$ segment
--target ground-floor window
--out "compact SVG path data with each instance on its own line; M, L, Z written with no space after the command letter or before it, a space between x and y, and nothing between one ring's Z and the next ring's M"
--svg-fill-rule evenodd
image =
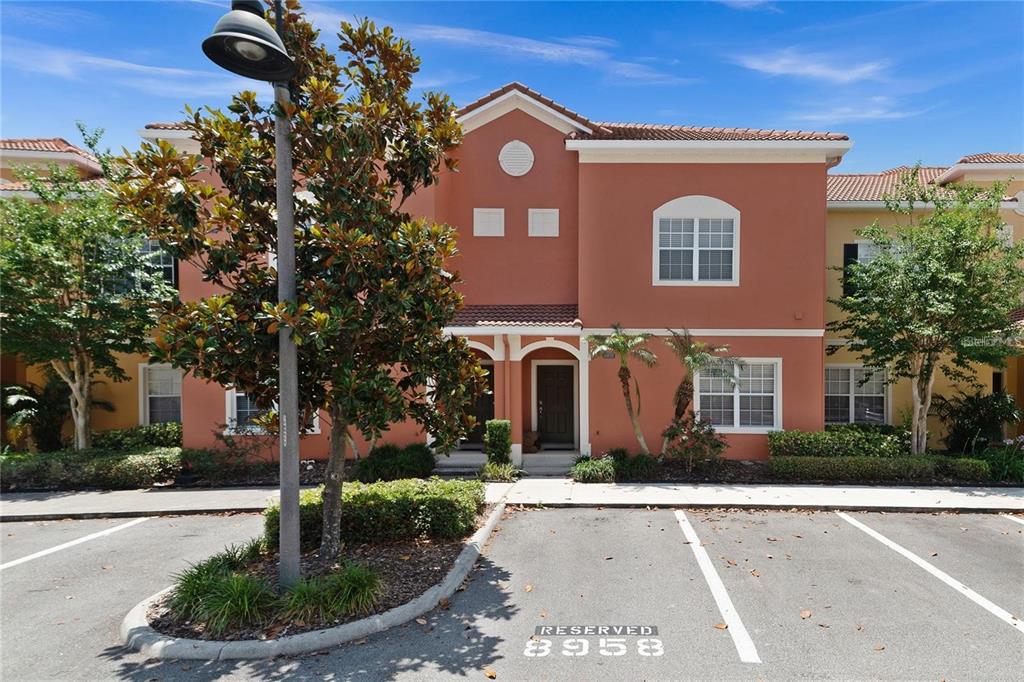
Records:
M181 371L169 365L140 365L140 389L142 398L140 408L140 423L151 424L181 421Z
M752 359L742 361L734 366L732 376L721 373L697 373L697 410L700 417L709 421L721 430L731 430L755 432L781 428L780 404L781 400L781 359Z
M881 424L886 422L887 384L884 370L872 368L841 366L825 366L825 423L830 424L857 423Z
M269 411L259 408L256 403L249 395L229 388L227 394L227 429L229 433L257 435L263 433L262 427L257 423L260 417ZM306 434L315 434L320 433L319 414L312 418L305 431Z

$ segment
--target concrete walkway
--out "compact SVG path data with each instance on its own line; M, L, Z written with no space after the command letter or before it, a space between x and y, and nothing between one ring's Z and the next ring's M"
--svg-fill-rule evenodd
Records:
M627 507L719 507L769 509L826 509L849 510L1024 512L1024 487L899 487L788 485L580 484L567 479L528 478L515 483L492 483L487 485L487 502L504 501L508 504L534 506ZM118 491L10 493L0 496L0 521L41 520L72 518L126 517L234 512L261 512L278 493L274 487L187 489L157 489Z

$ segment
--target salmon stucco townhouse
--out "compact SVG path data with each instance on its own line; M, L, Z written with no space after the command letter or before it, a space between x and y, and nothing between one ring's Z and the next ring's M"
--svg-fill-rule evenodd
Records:
M609 332L612 324L665 337L669 328L684 328L744 359L738 384L697 376L696 408L729 440L728 458L765 458L768 432L782 428L812 430L843 422L898 423L911 398L906 380L885 385L884 369L863 367L824 327L838 313L826 300L842 294L842 275L828 268L871 256L854 232L877 218L892 221L882 202L903 169L856 175L829 173L852 145L846 135L836 133L595 122L520 84L512 82L458 111L464 134L457 173L443 172L439 183L411 197L404 206L411 213L458 227L460 256L451 266L462 274L465 303L449 331L467 338L488 370L490 390L474 407L480 425L489 418L511 419L514 458L532 470L563 467L577 453L597 455L613 447L638 448L624 406L614 359L591 358L586 336ZM162 408L177 408L187 447L216 447L218 433L246 426L258 412L243 393L127 357L137 399L125 409L141 423L176 417ZM655 369L632 366L642 392L641 424L648 443L656 447L672 413L672 396L683 371L667 347L656 337L649 344L661 361ZM1024 154L966 156L951 168L923 169L924 182L990 182L1024 177ZM1015 358L1006 369L977 368L987 390L1009 390L1024 406L1024 358ZM1012 180L1002 210L1008 239L1024 239L1024 181ZM184 151L200 151L180 124L156 123L140 131L146 140L165 139ZM190 265L169 268L185 300L214 292ZM316 422L301 444L303 458L327 457L327 435ZM400 443L430 440L414 423L395 424L384 440ZM465 451L481 450L482 425L463 443ZM267 442L267 456L277 456L274 442ZM954 387L939 383L937 393L949 393ZM469 465L483 456L463 454ZM935 423L935 446L942 429Z

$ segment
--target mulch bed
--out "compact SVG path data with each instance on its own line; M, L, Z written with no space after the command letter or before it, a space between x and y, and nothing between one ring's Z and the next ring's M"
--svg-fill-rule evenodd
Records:
M464 547L465 539L424 539L384 543L366 543L346 545L341 552L344 560L365 565L376 571L381 578L382 586L381 600L371 613L347 616L330 622L287 622L279 619L260 626L231 631L213 638L200 624L176 621L168 609L169 594L151 607L148 617L151 626L161 633L180 638L230 640L267 639L327 628L384 612L411 601L444 579ZM315 551L302 556L302 576L324 575L336 569L337 565L326 565L321 562ZM275 556L268 556L248 571L275 586L277 579L277 560ZM482 526L492 509L489 505L478 514L476 528Z

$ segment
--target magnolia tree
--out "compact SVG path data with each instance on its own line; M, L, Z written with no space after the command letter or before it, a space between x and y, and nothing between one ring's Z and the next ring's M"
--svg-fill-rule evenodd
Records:
M146 347L147 332L156 318L156 303L172 299L174 292L146 252L144 237L121 220L112 201L96 181L82 182L77 170L53 167L45 177L28 169L23 175L34 197L0 200L0 278L3 282L3 352L17 355L28 363L49 366L67 387L74 428L73 446L77 451L91 447L92 388L96 377L102 374L117 382L130 378L119 364L117 354L138 352ZM106 172L109 168L107 157L96 150L101 131L89 132L80 126L86 144L97 156Z
M190 112L185 125L200 146L200 155L184 154L163 143L145 146L123 160L129 178L117 186L118 203L140 228L163 240L177 257L195 266L221 293L167 306L154 335L157 356L206 379L243 390L261 407L272 410L278 393L278 326L290 326L297 344L300 411L308 421L321 408L330 416L330 455L325 484L321 560L332 561L340 552L341 492L347 446L353 429L373 439L395 422L411 418L423 426L441 448L452 446L472 423L468 410L484 386L484 375L466 341L444 333L461 303L456 276L445 268L456 252L454 228L409 216L400 206L415 191L433 184L461 138L449 97L427 92L419 102L411 99L412 78L420 63L407 42L369 22L340 25L340 63L292 1L285 20L285 45L299 67L291 83L295 189L297 305L278 305L273 260L276 247L273 111L248 91L235 96L227 111Z
M939 372L956 381L974 381L973 363L999 366L1018 350L1009 315L1020 304L1024 289L1024 245L1013 246L1006 238L998 211L1004 188L998 185L985 189L968 185L939 188L921 183L916 168L901 179L897 192L885 201L890 212L909 216L909 224L886 228L877 222L858 233L878 246L877 254L871 261L851 264L846 273L852 294L832 301L844 315L828 327L848 338L847 347L860 355L865 365L887 368L889 380L908 377L912 388L912 453L919 454L927 449L927 417L931 407L934 382Z

